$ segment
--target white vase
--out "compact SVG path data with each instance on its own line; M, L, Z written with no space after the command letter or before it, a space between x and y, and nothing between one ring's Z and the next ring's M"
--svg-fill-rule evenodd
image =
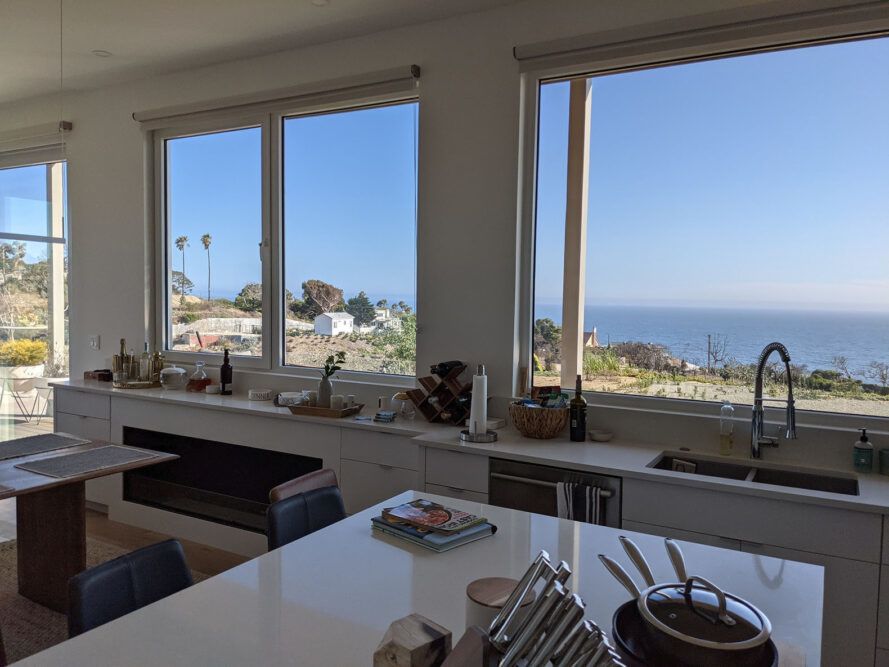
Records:
M317 403L319 407L328 408L330 407L330 399L333 392L333 386L329 377L323 376L319 384L318 395L318 399Z

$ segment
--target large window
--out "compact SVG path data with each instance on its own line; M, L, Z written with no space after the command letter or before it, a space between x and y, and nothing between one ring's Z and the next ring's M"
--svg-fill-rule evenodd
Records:
M260 245L263 237L262 166L262 130L258 126L242 129L170 138L165 141L167 300L169 311L167 337L169 349L193 352L218 352L227 347L236 355L262 356L263 304L263 287Z
M708 401L751 403L753 370L762 347L776 339L789 348L798 408L889 416L889 62L889 38L825 45L597 76L587 80L546 82L540 87L533 344L534 384L550 386L581 372L586 390ZM783 396L783 365L768 366L766 393ZM569 202L586 184L585 215ZM585 237L585 246L577 253L571 243ZM588 164L568 159L586 154Z
M417 103L409 103L318 115L291 117L283 120L284 226L284 278L286 313L284 324L285 364L318 367L328 355L344 350L347 369L405 375L415 375L416 301L415 296Z
M239 366L299 373L322 366L329 355L345 352L344 372L368 372L410 376L415 374L416 328L416 234L418 101L414 98L391 97L386 93L334 107L318 104L239 113L236 120L196 119L193 124L156 130L162 270L158 282L163 320L157 324L170 358L189 362L207 354L214 364L224 348L240 356Z
M24 378L43 377L68 377L67 249L66 192L66 167L64 161L0 169L0 375L7 388L22 393L33 389Z

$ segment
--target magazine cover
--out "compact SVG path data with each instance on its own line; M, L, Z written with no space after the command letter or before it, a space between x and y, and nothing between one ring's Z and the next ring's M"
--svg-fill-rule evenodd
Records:
M418 499L393 508L384 509L382 515L386 520L395 523L404 523L422 529L443 533L451 533L459 531L486 521L486 519L463 511L449 508L428 500Z

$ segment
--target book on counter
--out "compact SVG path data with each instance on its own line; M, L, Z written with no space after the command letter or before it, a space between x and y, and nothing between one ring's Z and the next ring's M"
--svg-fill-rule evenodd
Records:
M426 548L439 552L444 552L462 545L494 534L498 529L483 517L447 507L428 500L419 499L393 508L385 508L380 516L372 517L372 528L379 532L412 542Z

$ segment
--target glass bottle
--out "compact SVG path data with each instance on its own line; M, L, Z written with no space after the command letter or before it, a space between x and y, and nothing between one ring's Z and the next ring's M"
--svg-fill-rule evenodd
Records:
M570 440L575 441L582 442L586 440L586 420L587 402L582 394L582 379L580 374L577 374L576 381L575 395L571 400L569 405L570 425Z
M223 395L232 395L232 377L233 371L231 363L230 363L229 350L225 347L223 363L220 368L220 379L221 389L220 393Z
M206 388L211 382L204 369L205 362L197 361L195 364L195 370L189 379L186 388L187 391L192 392L204 392Z
M149 381L151 378L151 357L149 353L149 348L147 340L144 344L144 349L139 361L139 381Z
M720 428L719 451L721 455L727 456L731 455L733 451L734 435L734 409L731 403L725 400L720 410Z

